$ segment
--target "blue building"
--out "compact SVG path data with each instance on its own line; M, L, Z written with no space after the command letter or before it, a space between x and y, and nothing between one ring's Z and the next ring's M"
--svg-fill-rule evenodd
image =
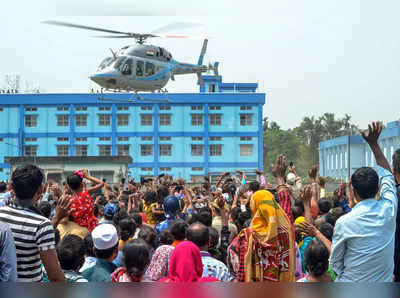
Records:
M345 136L325 141L319 143L319 161L320 175L348 181L349 165L350 167L350 175L354 173L354 171L363 166L375 166L376 162L372 153L368 145L363 139L361 135L357 135L355 136ZM400 121L395 121L387 124L386 128L382 131L379 142L384 154L390 163L392 162L392 158L394 151L400 148ZM347 159L349 155L351 159Z
M250 84L241 83L233 84L222 82L222 77L204 76L204 82L199 93L168 93L167 98L162 93L142 94L144 101L126 102L132 94L121 93L104 94L108 101L99 101L99 94L0 94L0 180L8 179L13 166L26 162L35 162L45 169L46 174L55 174L55 179L61 180L74 169L86 166L95 171L97 175L117 182L118 177L127 176L133 177L137 180L143 176L167 173L173 176L195 181L204 175L240 169L252 170L263 168L263 158L262 109L265 102L265 94L256 92L258 86L254 83Z

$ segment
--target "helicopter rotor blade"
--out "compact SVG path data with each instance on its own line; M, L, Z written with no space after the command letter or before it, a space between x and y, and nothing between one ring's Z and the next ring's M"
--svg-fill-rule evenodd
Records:
M136 36L121 35L123 36L117 35L107 35L105 36L92 36L90 37L99 38L117 38L115 39L122 38L132 38Z
M160 27L150 32L153 34L159 35L160 34L165 34L171 31L173 31L177 29L198 27L203 26L205 25L203 24L198 23L180 22L174 22Z
M88 26L76 24L65 22L59 21L55 21L49 20L51 21L44 21L43 23L47 24L54 25L69 27L81 29L96 31L111 33L116 34L122 34L129 35L129 36L134 34L136 33L125 32L107 29L105 29L97 27Z

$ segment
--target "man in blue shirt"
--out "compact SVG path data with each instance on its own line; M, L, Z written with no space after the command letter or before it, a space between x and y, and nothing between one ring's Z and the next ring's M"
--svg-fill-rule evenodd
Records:
M396 226L396 218L398 203L394 178L390 170L390 166L380 148L378 144L378 139L383 127L380 123L371 123L368 133L362 132L362 136L369 145L375 157L377 165L376 171L368 167L363 167L357 170L351 177L351 183L355 198L358 202L351 212L338 219L334 229L330 262L331 267L337 275L336 282L388 282L393 281L395 232ZM376 196L380 188L380 194L378 200Z
M0 222L0 282L13 282L17 281L17 272L16 251L13 235L8 225Z
M395 268L394 270L395 280L396 282L400 282L400 216L400 212L399 207L397 212L396 227L395 248L394 264ZM397 192L398 199L400 199L400 149L397 149L393 155L393 173L395 177L396 182Z

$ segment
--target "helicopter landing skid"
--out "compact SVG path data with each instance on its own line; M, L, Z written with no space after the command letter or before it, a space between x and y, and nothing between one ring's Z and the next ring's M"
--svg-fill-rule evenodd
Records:
M123 99L109 98L105 98L104 96L103 89L101 89L101 95L99 98L99 100L104 101L109 101L126 102L131 103L135 102L135 98L136 96L136 101L142 101L159 102L161 103L166 102L170 102L170 101L166 94L169 91L160 89L161 92L165 95L165 99L159 99L143 98L138 92L134 92L130 98L128 99Z

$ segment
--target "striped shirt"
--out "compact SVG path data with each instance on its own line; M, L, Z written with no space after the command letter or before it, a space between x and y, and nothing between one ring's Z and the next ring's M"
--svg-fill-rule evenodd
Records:
M23 282L40 282L42 279L42 273L40 252L55 249L55 236L53 227L48 219L36 213L28 208L20 207L22 206L11 205L11 206L0 207L0 222L7 223L10 227L13 234L17 255L17 263L18 281Z

